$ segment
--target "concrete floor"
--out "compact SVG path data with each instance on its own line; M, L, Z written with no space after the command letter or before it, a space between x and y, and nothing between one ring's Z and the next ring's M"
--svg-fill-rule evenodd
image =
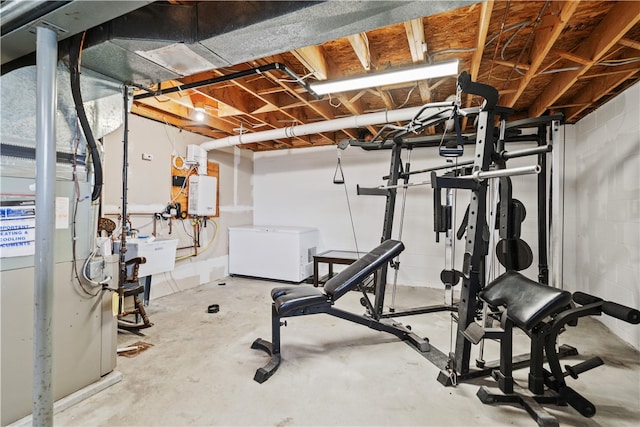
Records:
M216 282L151 301L148 311L155 326L144 331L145 337L119 333L119 347L142 340L154 346L132 358L119 357L117 370L123 374L124 380L54 416L54 424L62 426L110 426L263 425L280 427L294 425L357 426L391 425L396 426L535 426L534 422L524 410L514 406L484 406L475 395L480 385L494 386L494 381L486 378L460 384L456 387L445 387L436 381L439 370L414 349L390 335L323 314L288 319L288 327L282 329L282 363L277 373L263 385L253 381L254 371L268 361L265 353L249 348L256 337L270 339L270 289L279 283L234 277L224 279L224 287ZM640 354L594 319L583 319L576 328L570 328L560 336L561 342L576 346L581 354L565 361L571 365L594 355L603 357L605 365L581 375L579 380L569 379L568 384L596 404L598 413L592 419L585 419L570 407L550 409L562 425L583 426L637 426L640 422ZM444 352L449 352L450 317L447 312L400 318ZM399 287L395 309L442 303L442 291L423 288ZM353 292L338 300L337 306L360 314L359 294ZM528 344L526 337L516 336L515 355L526 351ZM487 360L495 357L497 344L491 343L486 346ZM220 313L208 314L206 307L211 304L220 304ZM515 372L525 386L525 369Z

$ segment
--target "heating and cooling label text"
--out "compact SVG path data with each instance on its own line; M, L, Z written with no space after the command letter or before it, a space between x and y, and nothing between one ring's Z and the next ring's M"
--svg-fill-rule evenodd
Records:
M32 255L35 253L35 203L32 201L18 201L16 202L3 202L0 206L0 258L23 256Z

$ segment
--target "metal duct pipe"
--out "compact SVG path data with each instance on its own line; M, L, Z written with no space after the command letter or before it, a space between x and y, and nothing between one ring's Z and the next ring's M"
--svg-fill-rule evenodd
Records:
M36 62L37 69L36 110L37 127L36 132L36 207L34 305L34 325L33 340L34 344L33 399L33 425L42 426L53 426L53 397L52 374L53 344L53 316L54 258L55 212L54 205L56 177L56 144L55 133L57 41L56 32L43 27L37 27Z
M68 1L61 1L34 0L30 1L12 1L2 2L2 6L0 9L0 18L2 21L2 27L1 34L4 35L9 33L36 20L50 12L70 2Z
M453 105L453 102L430 103L428 109L424 106L366 114L294 126L247 134L232 136L206 142L200 145L206 151L243 144L259 142L307 135L315 133L329 132L343 129L363 127L367 126L414 119L416 115L429 116Z

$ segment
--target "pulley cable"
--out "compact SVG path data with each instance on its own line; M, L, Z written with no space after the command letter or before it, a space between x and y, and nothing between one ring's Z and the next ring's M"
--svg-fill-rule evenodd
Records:
M445 245L445 270L448 268L450 272L450 283L445 285L445 292L444 303L447 305L453 305L453 287L458 281L457 274L455 269L456 235L456 221L457 189L447 188L446 203L450 210L451 217L449 226L446 232ZM457 386L457 372L456 374L453 352L454 330L454 317L452 312L450 317L449 346L449 357L447 367L452 386ZM454 160L448 160L452 163L452 173L458 174L458 157L456 156Z
M407 160L405 170L405 184L403 187L403 195L402 199L400 221L399 225L398 240L402 242L402 236L406 201L409 176L410 169L410 165L412 149L410 148L408 149ZM394 279L392 289L392 300L390 308L391 313L395 311L395 298L396 294L397 280L399 271L400 257L399 253L394 260Z
M343 185L345 193L351 225L357 256L360 259L360 253L357 240L352 211L351 209L349 196L347 188L343 170L341 164L341 157L340 148L338 148L337 155L337 161L336 170L334 174L333 183ZM340 175L338 178L338 171Z
M345 183L344 178L344 174L342 169L341 164L340 152L338 150L338 155L336 168L334 173L333 182L335 184L343 184Z

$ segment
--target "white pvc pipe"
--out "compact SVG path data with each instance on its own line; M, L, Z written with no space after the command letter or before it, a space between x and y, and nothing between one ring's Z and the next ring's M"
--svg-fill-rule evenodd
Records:
M294 126L269 130L265 131L232 136L206 142L200 145L206 151L243 144L253 143L307 135L315 133L329 132L344 129L366 127L366 126L389 123L397 121L404 121L413 119L425 106L372 113ZM420 117L434 115L439 111L452 106L452 102L431 103L422 113Z

